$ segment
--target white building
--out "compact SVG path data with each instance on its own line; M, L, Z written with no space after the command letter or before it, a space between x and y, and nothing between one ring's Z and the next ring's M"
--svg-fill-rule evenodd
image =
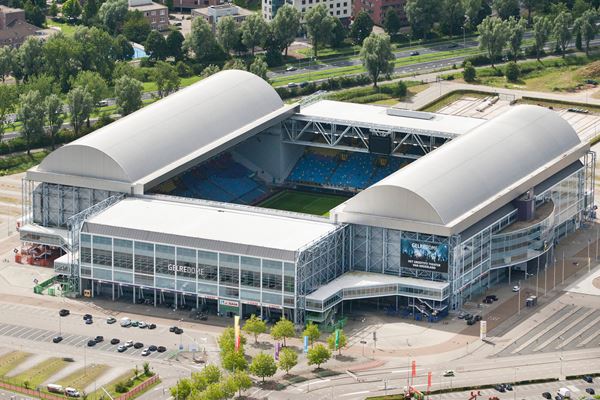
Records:
M330 15L337 17L341 19L350 18L352 9L352 2L349 0L262 0L262 14L264 19L268 21L272 20L275 16L278 9L287 3L294 6L302 15L302 16L312 8L320 4L325 4L329 11Z

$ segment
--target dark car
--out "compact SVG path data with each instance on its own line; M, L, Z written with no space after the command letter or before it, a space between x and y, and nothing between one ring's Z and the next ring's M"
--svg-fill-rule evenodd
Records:
M53 339L53 343L59 343L63 340L62 336L55 336Z
M551 393L547 392L543 392L542 394L542 398L543 397L548 400L552 400L552 396Z
M152 352L157 351L157 346L153 345L151 345L147 348L150 349L148 350Z
M587 375L583 377L583 380L588 383L593 383L593 379L592 376L588 375Z
M97 335L94 339L94 341L97 343L103 342L104 339L103 336L98 335L98 337Z
M175 326L172 326L169 328L169 332L175 332L176 328L177 329L179 328Z
M411 51L410 54L410 56L416 56L420 54L418 51Z
M86 319L85 322L85 324L91 324L93 323L93 319L89 318L91 319Z
M495 295L488 295L487 297L492 299L494 301L498 301L498 297Z
M157 348L157 352L161 353L166 351L166 347L162 346L158 346Z
M502 392L502 393L506 391L506 389L504 385L500 384L494 386L495 390L499 391L497 392Z
M473 318L467 320L467 325L474 325L476 322L477 321Z
M476 321L474 322L481 321L482 319L481 315L475 315L473 319Z
M92 347L96 345L96 341L94 340L89 340L88 339L87 346Z
M83 316L83 320L93 319L93 316L90 314L86 314Z
M134 343L133 347L136 349L138 349L144 347L143 343L139 342L135 342L137 343Z
M110 343L113 345L119 344L120 342L121 341L117 338L112 338L114 339L111 339Z
M59 315L62 317L65 317L69 315L70 313L71 312L67 309L62 309L59 311Z
M488 297L484 298L482 302L486 304L490 304L494 302L493 301L491 298L486 298Z
M563 400L563 397L557 394L554 399L557 400Z
M506 390L511 391L513 390L513 388L511 384L506 384L504 385Z
M156 327L156 324L152 323L148 325L148 329L156 329L157 325Z
M585 390L588 394L593 395L595 395L595 390L592 388L586 388Z
M183 329L181 328L177 328L174 332L175 334L179 335L183 333Z

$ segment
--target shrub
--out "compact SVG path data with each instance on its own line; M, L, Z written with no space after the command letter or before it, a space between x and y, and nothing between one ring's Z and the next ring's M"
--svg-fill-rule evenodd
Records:
M468 62L464 64L463 77L466 82L471 82L475 81L477 73L476 69L474 67L471 62Z
M403 81L398 81L396 85L394 86L393 91L393 95L398 98L402 98L406 96L407 94L407 86L405 82Z
M186 77L190 77L193 73L193 72L192 68L182 61L179 61L175 66L178 76L183 78Z
M508 63L505 69L505 75L508 81L511 82L515 82L519 80L520 74L520 69L518 65L518 64L513 61Z
M122 380L121 382L117 382L115 385L115 391L118 393L125 393L129 390L129 386L127 381L123 382Z
M490 60L488 56L481 54L477 55L476 55L468 57L463 61L463 68L467 63L471 63L471 65L475 66L479 66L486 65L490 64Z

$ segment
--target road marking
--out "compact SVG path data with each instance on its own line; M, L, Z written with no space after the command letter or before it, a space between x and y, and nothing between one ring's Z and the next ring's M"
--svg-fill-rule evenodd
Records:
M368 390L364 391L362 391L350 393L339 395L339 397L344 397L356 395L370 393L370 391Z

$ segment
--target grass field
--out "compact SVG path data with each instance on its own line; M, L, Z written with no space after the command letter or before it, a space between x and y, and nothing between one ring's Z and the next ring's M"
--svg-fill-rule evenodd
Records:
M325 216L329 214L329 210L345 201L348 197L337 195L324 194L286 190L278 193L262 202L258 206L260 207L318 215Z
M86 387L91 384L96 380L110 368L106 365L102 364L93 364L83 368L79 369L67 376L57 382L56 383L65 387L73 387L81 391L85 390Z
M60 358L53 357L48 359L33 367L12 378L11 379L11 383L15 383L22 386L24 382L28 382L28 386L34 388L40 385L67 365L67 362Z
M0 377L4 376L22 362L26 360L32 354L28 353L19 351L13 351L0 356Z

